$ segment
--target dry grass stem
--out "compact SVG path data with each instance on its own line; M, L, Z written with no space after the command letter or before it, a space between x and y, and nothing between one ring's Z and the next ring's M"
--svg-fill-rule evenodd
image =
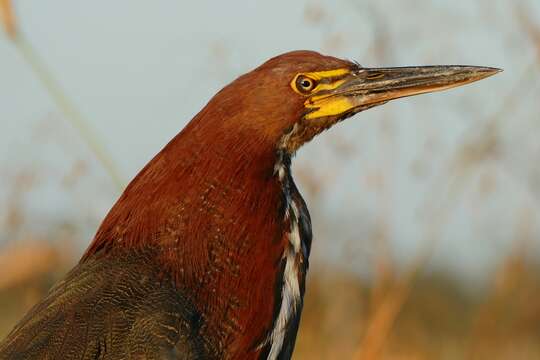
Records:
M103 166L117 187L121 190L125 184L114 161L107 151L103 143L97 134L93 130L90 125L91 122L80 112L60 86L52 73L46 66L30 43L20 34L14 41L19 51L33 71L36 76L41 82L49 94L67 119L75 128L98 160Z
M0 14L4 29L6 33L10 38L14 39L16 35L16 22L12 4L10 0L0 0Z

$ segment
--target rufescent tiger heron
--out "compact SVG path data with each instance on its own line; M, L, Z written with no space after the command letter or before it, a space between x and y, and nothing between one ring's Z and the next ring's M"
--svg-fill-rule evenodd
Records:
M291 175L291 158L300 147L322 131L355 114L393 99L452 88L485 78L501 71L495 68L468 66L430 66L387 68L366 68L352 62L307 51L295 51L275 57L223 88L208 103L134 178L107 215L81 260L16 326L0 345L0 359L291 359L301 314L312 236L310 215Z

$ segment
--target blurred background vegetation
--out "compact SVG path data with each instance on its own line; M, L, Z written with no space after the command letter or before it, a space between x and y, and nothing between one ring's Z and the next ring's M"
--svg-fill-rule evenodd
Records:
M449 92L398 101L356 116L303 149L294 163L294 173L312 213L315 237L305 307L294 359L540 359L540 102L540 2L535 0L417 1L368 0L241 2L179 2L135 3L125 0L111 3L101 0L83 4L61 0L42 2L0 0L0 14L4 30L0 38L0 335L4 336L25 311L75 264L102 219L127 181L188 121L221 86L272 56L288 50L306 48L356 60L368 66L387 66L456 63L502 67L506 72L479 83Z

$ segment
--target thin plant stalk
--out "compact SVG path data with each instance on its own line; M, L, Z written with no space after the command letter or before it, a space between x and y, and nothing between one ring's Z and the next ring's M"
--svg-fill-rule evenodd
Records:
M91 127L88 119L80 112L60 86L52 73L41 59L37 52L16 27L16 22L12 6L10 0L0 0L0 13L6 33L19 52L42 84L65 117L75 128L110 176L114 183L119 189L123 189L124 183L116 165L105 149L105 147Z

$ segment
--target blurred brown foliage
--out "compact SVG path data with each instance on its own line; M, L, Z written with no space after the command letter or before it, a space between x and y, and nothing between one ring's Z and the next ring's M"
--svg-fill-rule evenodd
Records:
M540 268L524 261L522 256L516 255L508 258L501 266L491 288L486 292L472 292L462 287L460 283L442 274L434 273L418 277L405 296L400 284L392 281L375 297L378 285L364 280L355 275L327 267L309 275L305 305L294 359L536 359L540 357ZM0 339L4 336L32 305L45 295L51 285L60 278L75 262L74 254L63 245L54 246L45 241L27 241L3 250L0 260L2 271L0 278ZM376 324L380 319L380 313L386 320L393 318L388 328Z

